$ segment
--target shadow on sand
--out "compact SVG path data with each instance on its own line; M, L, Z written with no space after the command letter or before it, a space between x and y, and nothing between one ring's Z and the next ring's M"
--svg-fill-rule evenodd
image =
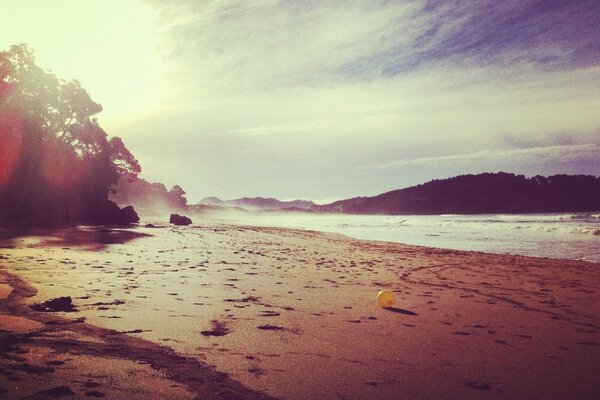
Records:
M138 238L153 236L148 234L137 232L131 229L125 229L121 227L103 226L88 226L84 227L77 227L57 229L20 229L16 230L6 229L0 229L0 248L12 248L17 247L19 240L28 237L34 237L39 240L31 246L38 247L50 246L63 247L83 247L87 250L97 251L104 250L109 244L123 244Z
M389 311L397 313L406 315L417 316L418 314L412 311L407 310L395 307L385 307L384 309Z

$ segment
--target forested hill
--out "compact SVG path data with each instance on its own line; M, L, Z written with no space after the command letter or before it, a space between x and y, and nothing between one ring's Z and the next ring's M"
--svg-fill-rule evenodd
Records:
M547 177L539 176L528 178L524 176L500 172L471 175L464 175L441 180L435 180L416 186L392 191L371 197L361 197L339 201L323 206L323 211L357 214L462 214L513 213L582 212L600 210L600 177L577 175L556 175Z

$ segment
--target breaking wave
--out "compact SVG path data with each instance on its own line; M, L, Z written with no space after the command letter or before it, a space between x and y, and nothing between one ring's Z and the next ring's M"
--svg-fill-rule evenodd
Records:
M257 213L246 216L239 223L315 230L338 233L360 239L389 241L436 247L497 253L568 259L581 259L600 263L600 212L588 213L463 215L443 215L435 216L407 215L397 216L287 213Z

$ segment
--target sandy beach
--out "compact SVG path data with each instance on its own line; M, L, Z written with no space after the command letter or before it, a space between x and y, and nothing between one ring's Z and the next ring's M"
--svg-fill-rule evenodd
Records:
M225 225L118 229L80 228L3 238L0 250L0 398L15 399L73 398L148 399L538 399L595 399L600 390L600 265L594 263L436 249L392 243L355 240L339 235L307 231ZM38 312L29 306L60 296L70 296L76 309L71 312ZM374 299L380 289L392 290L398 299L393 309L381 309Z

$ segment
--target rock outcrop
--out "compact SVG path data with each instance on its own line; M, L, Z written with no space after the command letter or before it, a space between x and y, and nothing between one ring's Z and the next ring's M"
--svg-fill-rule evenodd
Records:
M109 200L107 200L100 209L96 209L91 212L91 223L98 225L130 225L128 224L139 222L139 217L138 215L132 206L127 206L122 209L115 203Z
M172 214L171 213L169 222L172 224L177 225L188 225L192 224L192 220L188 217L177 214Z

